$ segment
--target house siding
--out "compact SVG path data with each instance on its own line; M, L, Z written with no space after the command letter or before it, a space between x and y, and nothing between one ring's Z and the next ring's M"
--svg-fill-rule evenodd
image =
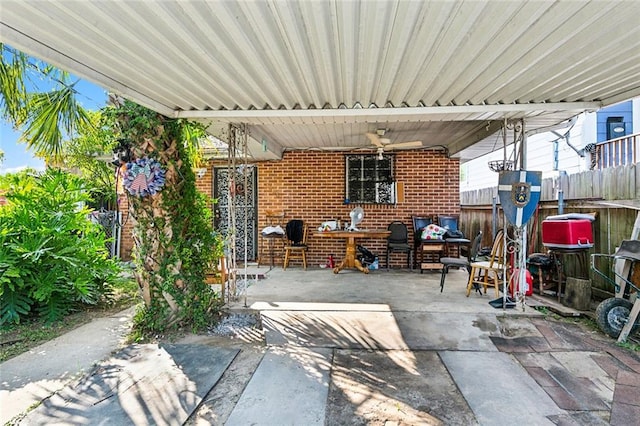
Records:
M560 172L564 172L569 175L583 172L591 169L591 159L588 153L582 157L571 148L564 139L551 132L545 132L527 137L526 170L543 171L543 179L558 177ZM622 117L627 135L637 133L640 126L640 97L598 110L597 112L586 112L578 115L575 124L570 128L555 130L559 135L563 135L569 130L570 144L578 150L582 150L589 144L595 144L606 140L607 117ZM461 168L461 188L462 192L477 190L497 186L498 175L488 169L488 162L494 160L503 160L503 155L501 134L497 134L495 144L496 151L486 155L464 163ZM554 158L553 140L558 140L557 163ZM507 149L510 155L513 148L511 144ZM510 134L509 140L513 138Z
M557 177L561 171L568 174L574 174L589 170L590 162L588 154L581 157L575 150L568 145L566 140L562 136L569 131L569 143L578 150L582 149L589 143L595 143L595 131L590 132L591 128L595 128L595 114L581 114L577 119L573 127L556 130L557 134L550 132L546 132L529 136L526 143L526 170L541 171L544 179ZM496 136L496 151L463 164L461 171L461 188L463 192L497 186L498 180L498 174L490 170L488 166L489 161L502 160L504 156L501 137ZM513 144L507 147L508 154L512 156ZM554 147L554 141L557 141L557 151Z
M612 117L621 118L625 128L625 132L612 138L633 134L634 133L633 118L633 101L626 101L597 111L597 142L603 142L609 140L607 130L607 120Z

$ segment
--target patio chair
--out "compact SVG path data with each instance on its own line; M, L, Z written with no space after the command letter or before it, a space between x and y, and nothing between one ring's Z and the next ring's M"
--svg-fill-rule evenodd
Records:
M438 225L452 231L457 231L458 229L458 221L459 217L456 215L438 215L437 219L438 221Z
M285 224L284 225L285 212L275 212L267 210L266 215L266 226L259 235L259 249L257 263L259 268L263 264L267 263L264 259L270 259L270 268L274 268L274 259L277 252L278 256L282 253L282 248L285 241L285 234L280 233Z
M392 232L387 239L386 258L386 267L389 271L389 257L392 252L400 252L407 253L407 267L412 270L412 259L413 249L411 245L409 244L408 229L405 223L400 221L393 221L388 226L388 230Z
M504 235L503 230L499 230L496 235L493 243L491 253L488 260L471 262L470 266L471 268L469 279L466 291L466 296L469 296L472 288L475 288L480 294L480 285L484 288L485 295L489 286L494 286L496 298L499 297L499 288L504 282L505 277L503 272L504 264L503 250L504 246Z
M305 270L307 269L307 263L306 254L308 250L307 242L308 228L304 221L296 219L293 219L288 222L285 229L287 240L285 247L285 254L283 264L283 270L285 270L289 265L290 260L295 259L301 259Z
M464 238L464 235L459 228L459 215L439 215L437 218L438 226L446 229L447 233L444 238Z
M414 267L417 266L417 262L418 258L417 253L418 253L422 242L421 239L422 230L429 225L433 223L432 217L428 216L413 216L412 219L413 224L414 240L413 248L414 254Z
M440 287L442 293L446 275L450 267L465 268L471 277L471 264L476 261L476 256L479 250L482 238L482 231L480 231L471 244L471 245L467 251L467 258L455 257L444 257L440 258L440 262L443 266L441 276Z

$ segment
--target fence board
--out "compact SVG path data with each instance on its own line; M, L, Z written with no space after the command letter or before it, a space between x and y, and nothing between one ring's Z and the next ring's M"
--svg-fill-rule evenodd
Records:
M588 253L599 253L612 254L623 239L628 239L632 231L640 204L640 168L635 164L624 166L581 172L563 178L564 198L564 213L596 213L596 219L593 223L594 246ZM483 245L490 245L493 218L491 209L493 196L498 191L495 187L461 193L461 207L460 225L466 235L474 235L480 230L484 232ZM541 223L544 218L558 213L557 198L557 179L547 178L542 181L541 201L537 216L530 224L529 252L547 252L546 248L542 245ZM600 297L613 294L613 286L590 271L594 293ZM499 207L498 228L502 227L502 213ZM611 201L609 205L603 204Z
M586 171L567 176L562 179L562 185L565 200L582 199L630 200L640 198L640 171L637 165L620 166L620 167ZM492 204L492 195L496 194L497 186L478 190L462 192L461 197L461 204L468 205ZM557 200L557 189L558 183L556 178L548 178L542 180L541 201Z

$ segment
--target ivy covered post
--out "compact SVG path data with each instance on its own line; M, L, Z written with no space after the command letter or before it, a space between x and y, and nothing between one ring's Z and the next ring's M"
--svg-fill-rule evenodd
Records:
M183 136L188 123L183 120L169 118L126 100L113 107L108 108L117 137L129 143L130 157L120 171L129 204L130 214L134 221L134 257L136 265L135 275L143 294L146 309L136 318L136 325L144 332L157 332L176 327L190 327L195 330L206 326L222 304L219 295L213 292L205 282L207 267L223 253L221 239L215 236L212 226L211 215L204 196L196 190L194 173L187 155Z

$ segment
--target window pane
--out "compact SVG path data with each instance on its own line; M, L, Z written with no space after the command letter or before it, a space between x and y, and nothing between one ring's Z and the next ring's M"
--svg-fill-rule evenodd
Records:
M390 204L394 203L393 182L393 157L389 155L384 155L382 160L378 159L378 155L368 155L350 155L346 156L346 164L347 168L346 179L346 198L355 203L377 203Z

